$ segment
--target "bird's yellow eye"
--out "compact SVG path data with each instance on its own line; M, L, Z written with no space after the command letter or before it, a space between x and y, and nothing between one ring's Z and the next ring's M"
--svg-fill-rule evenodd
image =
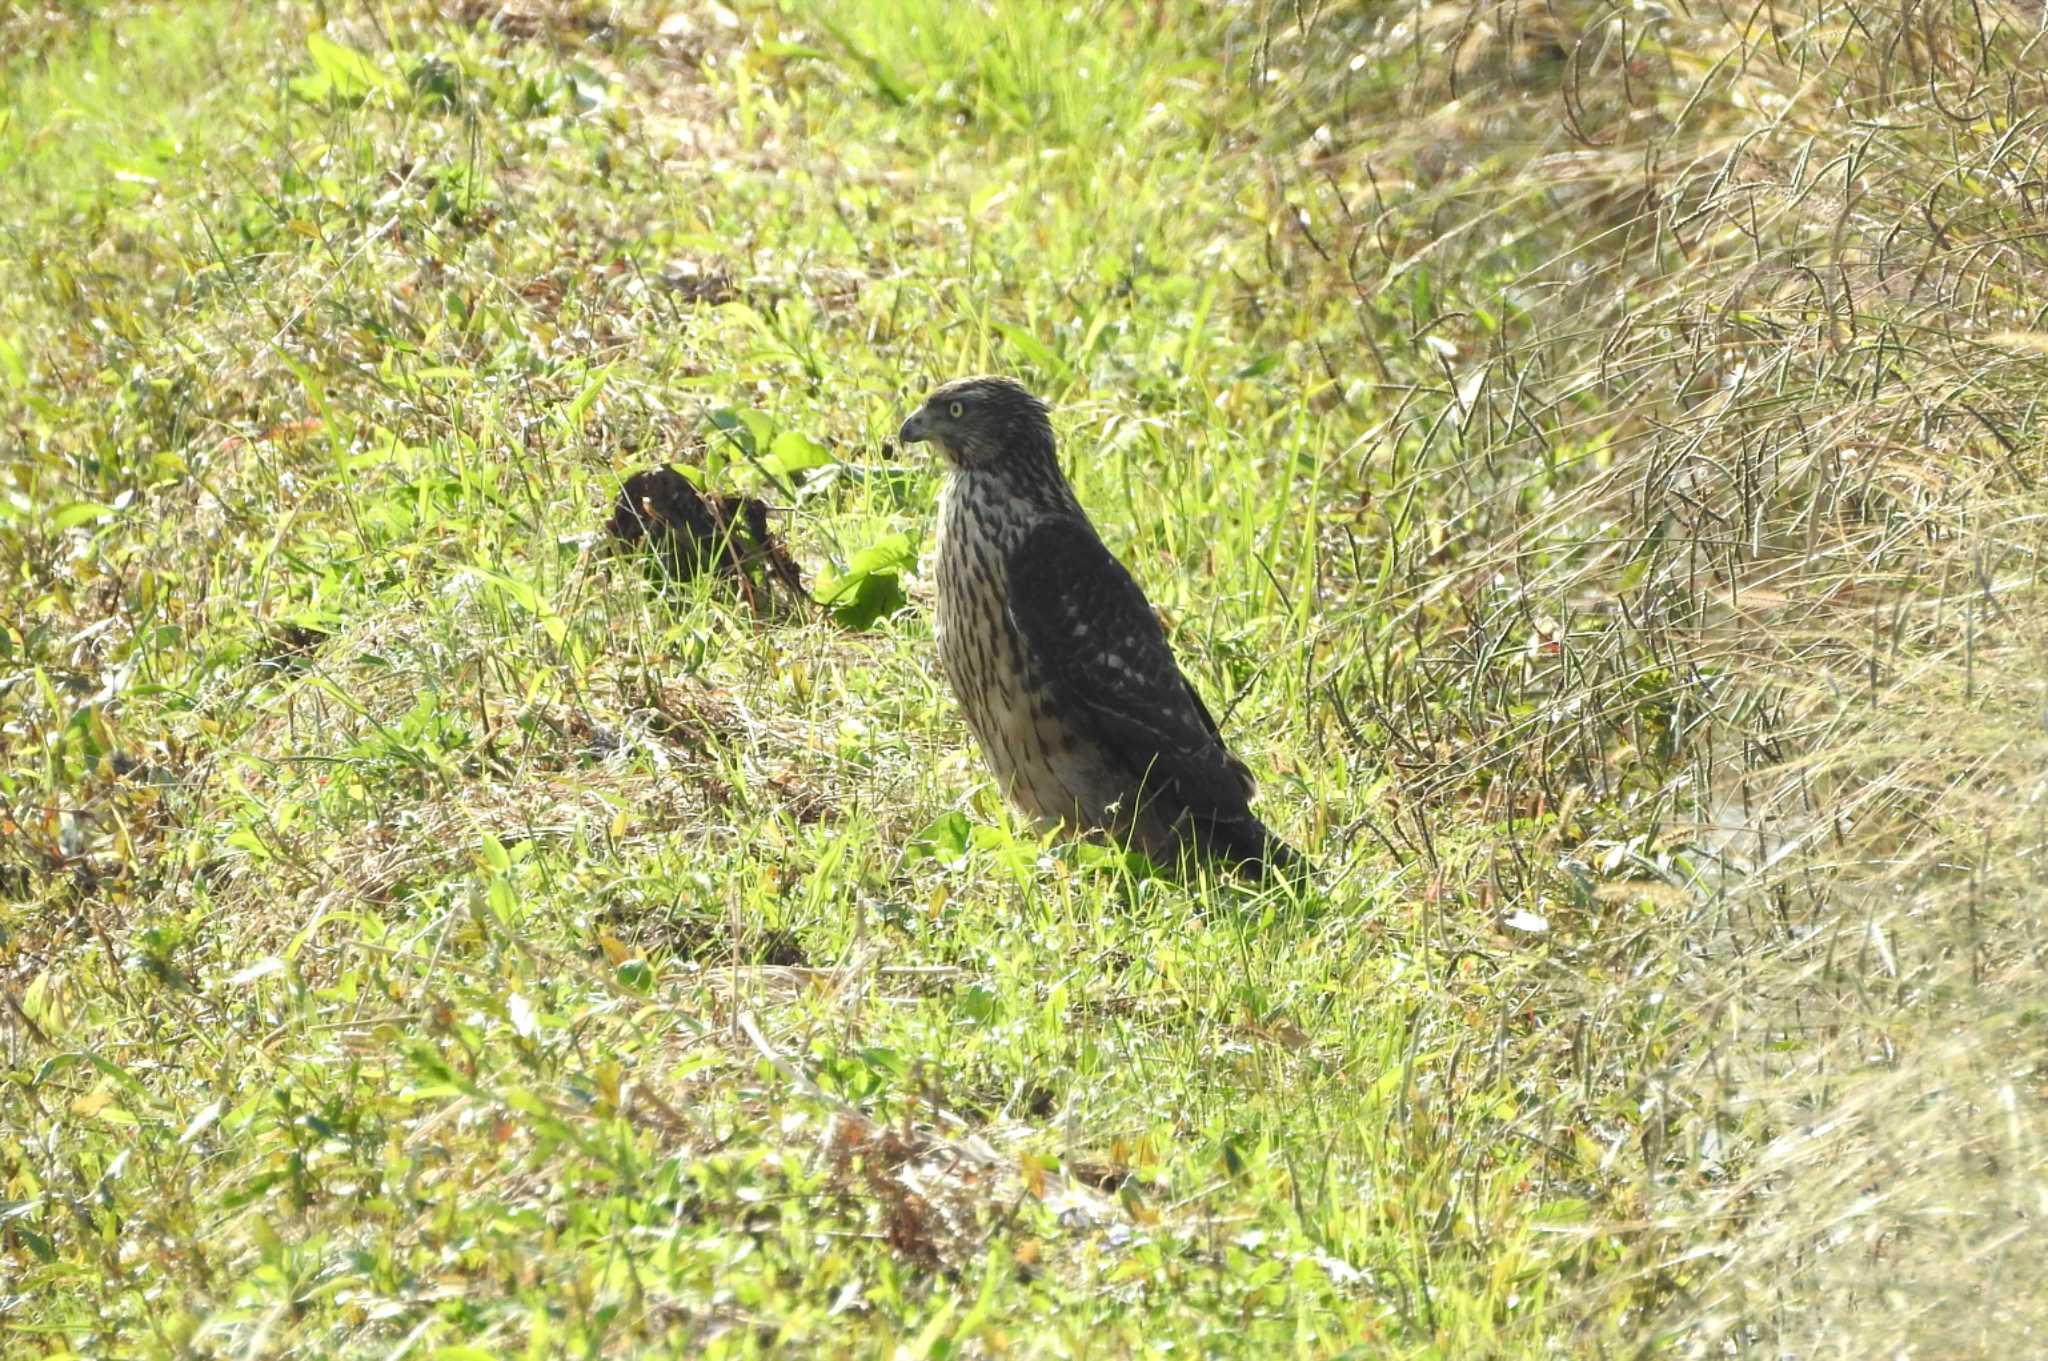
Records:
M957 400L949 404L948 412L950 417L954 419L959 419L963 413L963 404Z

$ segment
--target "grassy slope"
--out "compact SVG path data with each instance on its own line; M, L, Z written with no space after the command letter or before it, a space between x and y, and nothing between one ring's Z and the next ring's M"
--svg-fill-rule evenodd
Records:
M1581 1345L1664 1351L2011 1335L2040 1303L2023 1271L2001 1317L1943 1312L1959 1281L2029 1256L2014 1197L2039 1181L2038 1078L2027 1067L2031 721L2035 352L1997 333L2033 330L2017 133L1993 111L1953 122L1872 81L1921 61L1954 102L2022 54L1864 12L1766 35L1714 18L1577 45L1540 26L1393 29L1107 3L1060 23L1035 5L847 4L700 16L533 4L498 31L419 5L353 15L201 5L47 28L8 71L0 172L21 185L0 264L0 375L13 404L0 495L3 1042L0 1332L12 1350L101 1354L772 1352L1526 1355ZM924 586L875 629L763 625L716 590L659 593L589 540L623 471L665 459L777 496L707 418L731 408L827 445L844 466L807 484L786 527L799 557L827 574L895 534L925 542L935 484L884 443L906 405L937 377L1000 366L1052 396L1081 496L1173 621L1185 659L1264 778L1268 816L1329 869L1312 895L1158 882L1007 827L932 671ZM1837 116L1836 96L1890 111L1876 133Z

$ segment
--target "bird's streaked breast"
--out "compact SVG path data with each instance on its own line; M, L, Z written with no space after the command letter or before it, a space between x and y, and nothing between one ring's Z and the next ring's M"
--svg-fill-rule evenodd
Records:
M988 765L1009 798L1032 817L1091 825L1104 819L1104 805L1115 799L1114 778L1061 718L1048 691L1038 682L1007 609L1009 558L1045 508L1030 498L1014 495L1001 477L962 469L950 475L942 493L938 520L936 629L941 665Z

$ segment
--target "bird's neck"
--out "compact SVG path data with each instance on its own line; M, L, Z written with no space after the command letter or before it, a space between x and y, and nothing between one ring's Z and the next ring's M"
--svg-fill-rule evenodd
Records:
M1027 462L1013 460L1000 467L967 467L950 470L942 495L941 531L949 528L947 522L971 518L975 535L1002 541L1005 549L1014 546L1032 526L1051 515L1087 519L1057 463L1049 458Z

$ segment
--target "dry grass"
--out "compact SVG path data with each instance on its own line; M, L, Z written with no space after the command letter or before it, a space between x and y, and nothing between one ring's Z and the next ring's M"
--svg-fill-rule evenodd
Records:
M1641 1271L1681 1286L1662 1309L1615 1320L1636 1345L1694 1355L2002 1355L2048 1326L2040 1221L2048 1147L2040 1043L2043 706L2040 496L2048 247L2039 228L2043 28L2038 6L1848 6L1670 12L1453 7L1406 17L1391 34L1327 15L1265 35L1298 62L1279 105L1315 131L1276 173L1301 219L1275 226L1285 267L1374 309L1460 231L1513 237L1564 214L1583 240L1490 293L1448 283L1415 328L1453 339L1438 397L1369 436L1393 466L1445 449L1423 476L1455 488L1453 585L1438 560L1414 568L1408 596L1469 595L1456 646L1497 652L1500 702L1418 705L1434 673L1373 700L1414 800L1453 798L1477 781L1503 809L1569 801L1549 780L1560 746L1664 812L1592 865L1641 877L1594 890L1604 904L1642 903L1589 958L1577 1003L1579 1046L1644 1042L1640 1126L1606 1158L1640 1163ZM1399 129L1327 116L1365 56L1403 45L1455 56L1404 68L1441 112ZM1565 496L1523 490L1573 445L1584 463ZM1535 641L1507 647L1518 615ZM1565 120L1516 117L1563 103ZM1641 1026L1646 977L1657 1024Z
M1984 1356L2022 1352L2043 1326L2042 822L2044 369L2041 12L2030 6L1691 9L1102 5L841 3L776 9L538 4L71 14L9 66L0 166L25 188L0 264L0 564L0 1080L0 1264L0 1339L53 1355L498 1354L1075 1354ZM883 442L925 377L998 366L1053 395L1080 492L1166 612L1188 665L1264 778L1266 811L1330 871L1307 895L1178 882L1022 834L991 800L931 669L918 570L932 487ZM909 607L861 624L765 619L711 581L665 586L594 544L623 472L661 460L794 507L778 526L814 582L871 562ZM735 450L739 416L827 455L798 496Z

